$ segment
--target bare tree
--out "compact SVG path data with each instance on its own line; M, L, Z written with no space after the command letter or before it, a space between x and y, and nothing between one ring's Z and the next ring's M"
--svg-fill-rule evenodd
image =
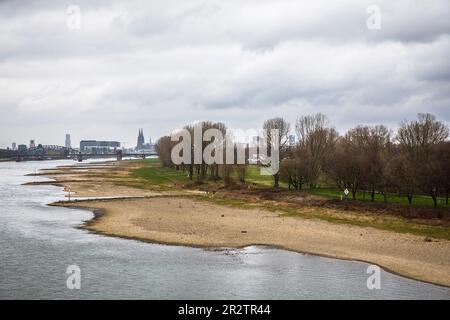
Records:
M188 176L190 180L192 180L194 175L194 139L193 141L194 133L194 126L192 125L185 125L183 129L187 130L189 133L191 137L191 147L190 145L191 151L191 156L190 163L184 164L188 171Z
M219 177L219 169L218 164L215 163L209 166L204 162L203 158L203 154L204 150L208 144L215 142L213 141L203 141L203 135L201 139L199 152L201 152L201 163L194 164L194 154L196 150L195 139L195 130L200 128L201 132L203 133L207 130L213 128L218 129L224 136L226 133L226 126L221 122L216 123L209 121L204 121L191 125L187 125L182 128L187 130L191 137L191 160L189 164L183 164L188 170L188 175L191 180L195 174L197 176L197 180L205 180L208 170L210 171L210 178L217 180Z
M360 157L364 172L364 180L361 182L365 192L367 189L371 195L371 200L374 201L376 190L382 189L384 180L383 177L383 170L385 163L382 161L385 159L384 154L389 146L390 144L390 133L386 126L381 125L371 127L365 126L364 127L360 126L350 130L348 134L353 145L354 153L359 153L358 157ZM353 153L348 156L355 156Z
M157 151L160 162L163 167L172 167L173 165L171 158L172 141L170 136L164 136L160 138L159 138L156 143L156 151Z
M397 139L403 151L405 151L409 153L411 157L415 157L417 159L426 158L428 153L434 145L444 142L449 137L449 130L448 126L441 122L436 120L434 115L427 113L418 113L418 120L407 122L403 122L398 130Z
M293 189L296 190L301 190L306 181L307 169L306 163L301 159L288 159L283 160L280 165L280 180L288 183L289 190Z
M355 139L353 131L349 131L346 136L339 139L333 153L329 155L328 159L325 164L324 170L335 182L336 184L341 190L348 189L352 192L352 198L356 200L356 195L364 180L365 174L364 159L358 149Z
M445 197L446 201L445 202L447 206L449 204L450 184L450 142L447 141L438 145L437 146L434 155L438 163L437 164L439 168L439 172L438 174L440 178L440 187L442 195Z
M427 194L432 198L435 208L437 205L437 200L440 185L439 180L440 179L436 163L433 159L434 148L439 144L445 142L449 135L449 130L448 126L441 122L436 120L435 116L428 114L418 114L418 120L407 122L403 122L398 130L397 138L400 150L406 158L406 162L410 167L408 171L412 174L418 189Z
M384 176L386 177L387 183L390 189L395 191L408 199L408 203L412 205L414 195L417 194L417 183L416 181L414 164L410 162L408 157L401 153L401 152L397 145L395 148L392 148L390 160L384 169Z
M223 141L213 141L213 143L217 143L218 148L223 148L225 147L224 143L227 138L228 133L227 131L227 127L224 123L218 122L214 123L206 122L205 127L204 125L204 130L206 130L210 128L218 129L221 133L223 137ZM209 166L210 174L210 178L216 181L220 178L219 175L219 163L215 163Z
M277 129L279 133L278 139L279 139L278 143L279 149L279 161L281 162L286 156L289 150L288 145L289 136L290 128L290 124L282 118L278 117L279 118L273 118L265 121L263 125L263 129L265 130L266 134L266 139L268 146L269 152L273 152L270 150L271 142L271 130ZM274 181L274 188L277 189L279 188L279 171L273 175Z
M321 172L323 164L327 156L332 150L336 142L338 135L334 129L329 127L329 122L326 116L320 113L314 115L302 116L297 119L295 127L298 138L298 146L302 151L303 155L308 158L309 170L309 179L310 188L315 188Z

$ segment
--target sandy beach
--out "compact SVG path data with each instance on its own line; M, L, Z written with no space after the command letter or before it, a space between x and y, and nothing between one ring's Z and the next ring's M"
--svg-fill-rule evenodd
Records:
M427 241L421 236L382 230L345 224L338 224L316 219L287 216L280 212L275 212L259 208L251 209L243 209L211 203L200 199L189 197L189 192L182 193L160 192L117 186L106 178L96 180L96 188L69 169L61 169L67 171L67 175L59 174L53 176L62 185L67 188L68 184L63 181L71 180L71 189L77 192L77 196L143 196L147 198L97 200L81 201L68 203L64 202L52 204L96 210L99 215L94 219L86 223L83 227L91 231L108 235L166 244L219 248L228 247L241 247L251 245L267 245L294 251L346 259L363 261L379 265L392 272L408 277L441 285L450 286L450 241L442 239L434 239Z

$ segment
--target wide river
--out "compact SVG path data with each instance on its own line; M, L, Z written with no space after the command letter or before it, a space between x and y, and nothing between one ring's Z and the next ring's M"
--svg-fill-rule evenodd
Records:
M450 299L450 289L401 277L381 270L381 289L367 289L368 268L369 264L314 256L270 248L253 246L242 249L208 250L187 247L152 244L94 234L78 228L83 222L92 218L93 214L89 211L46 206L50 202L64 199L64 193L60 187L48 186L22 186L25 182L46 180L40 177L24 176L36 170L74 163L66 160L59 161L25 162L0 162L0 299L211 299L342 299L347 298L366 299ZM78 265L81 271L81 288L70 290L65 283L69 275L65 272L70 265Z

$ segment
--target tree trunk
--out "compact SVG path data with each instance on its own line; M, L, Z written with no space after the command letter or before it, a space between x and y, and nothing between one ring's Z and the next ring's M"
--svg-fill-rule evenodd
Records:
M371 198L372 203L375 199L375 191L376 190L372 189Z
M215 167L215 181L219 180L220 177L219 172L219 165L216 164Z
M224 170L223 174L224 178L224 183L225 187L227 187L231 186L231 176L230 178L231 170L230 165L224 165Z
M411 195L409 195L407 196L409 205L412 205L412 200L413 196Z
M204 180L206 178L207 166L208 165L202 164L201 167L201 180Z
M210 165L212 166L209 166L209 179L213 179L214 177L214 165ZM208 170L206 173L208 174Z
M274 179L274 189L277 190L279 189L279 173L275 173L277 174L273 175Z
M437 205L437 197L434 195L430 196L432 197L434 206L436 209Z
M247 166L243 165L241 167L241 179L240 179L242 183L245 183L246 167Z

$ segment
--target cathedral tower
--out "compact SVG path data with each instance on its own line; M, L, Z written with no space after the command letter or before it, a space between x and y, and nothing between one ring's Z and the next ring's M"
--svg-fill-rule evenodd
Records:
M145 141L143 133L143 129L139 129L139 134L138 134L136 150L142 150L144 146Z

